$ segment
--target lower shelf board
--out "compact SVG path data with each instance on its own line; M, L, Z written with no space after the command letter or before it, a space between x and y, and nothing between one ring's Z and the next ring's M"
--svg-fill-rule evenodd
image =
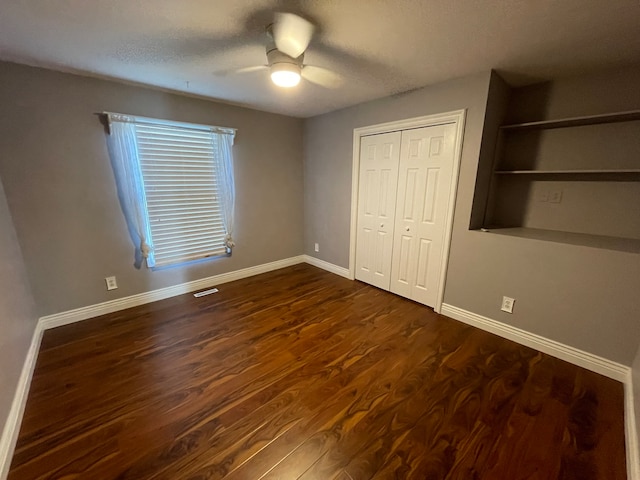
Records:
M538 170L531 169L527 170L496 170L494 174L503 174L510 175L508 174L523 175L585 175L589 174L598 175L614 175L631 174L635 175L640 174L640 169L601 169L593 170L595 169L587 170L574 169L566 170Z
M568 244L585 246L604 249L635 253L640 253L640 239L625 238L570 232L522 227L488 227L481 230L484 232L545 241Z

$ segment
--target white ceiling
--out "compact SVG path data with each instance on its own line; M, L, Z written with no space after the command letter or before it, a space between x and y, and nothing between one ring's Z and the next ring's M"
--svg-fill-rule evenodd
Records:
M309 1L245 0L0 0L0 59L130 81L217 99L287 115L307 117L441 81L494 68L515 86L600 68L640 62L640 1L634 0L323 0ZM346 80L339 89L327 89L305 82L290 91L272 86L267 71L222 75L214 72L266 63L264 27L272 20L274 11L287 11L303 14L319 27L305 56L305 63L328 68L340 73Z

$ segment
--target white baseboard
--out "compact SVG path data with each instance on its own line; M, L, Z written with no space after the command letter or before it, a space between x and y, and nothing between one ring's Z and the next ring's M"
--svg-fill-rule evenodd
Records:
M302 263L307 263L343 277L349 278L349 270L307 255L302 255L273 262L217 275L173 286L142 293L76 309L41 317L39 321L44 330L73 323L106 314L156 301L237 280Z
M8 475L10 466L17 440L23 416L36 363L43 332L42 326L38 323L35 327L30 346L28 350L7 419L0 438L0 480L5 480Z
M625 429L627 457L627 474L629 480L640 480L640 440L636 425L636 413L640 415L640 412L635 412L634 397L634 391L631 371L630 370L627 381L624 386L625 390Z
M625 429L627 462L628 480L640 480L640 468L639 447L635 421L632 380L630 367L609 360L503 323L448 304L442 304L441 314L486 331L561 359L576 365L603 375L623 383L625 391Z
M341 267L336 265L314 257L307 255L303 255L304 262L317 267L335 274L346 278L351 279L350 273L348 268Z
M304 257L302 255L217 275L164 288L138 294L55 314L41 317L39 321L44 330L73 323L106 314L183 294L264 273L304 262Z
M518 343L535 349L579 366L622 382L626 382L630 371L629 367L563 344L529 332L448 304L442 304L441 314L452 318Z

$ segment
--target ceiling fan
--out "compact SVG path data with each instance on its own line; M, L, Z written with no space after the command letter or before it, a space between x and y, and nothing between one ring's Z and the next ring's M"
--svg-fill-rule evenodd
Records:
M228 71L216 72L220 75L226 75L232 73L246 73L269 69L271 78L274 84L280 87L290 88L299 84L301 78L327 88L336 88L344 81L339 74L328 69L304 63L304 56L314 33L315 26L306 19L292 13L276 13L274 22L266 27L267 38L266 49L267 65L254 66Z

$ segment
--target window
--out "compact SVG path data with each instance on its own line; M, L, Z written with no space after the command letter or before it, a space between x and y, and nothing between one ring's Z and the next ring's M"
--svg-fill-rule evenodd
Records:
M230 253L233 243L233 217L234 195L232 155L231 147L236 130L223 128L181 123L109 113L110 132L108 145L118 187L119 196L137 252L136 265L146 259L148 267L161 267Z

